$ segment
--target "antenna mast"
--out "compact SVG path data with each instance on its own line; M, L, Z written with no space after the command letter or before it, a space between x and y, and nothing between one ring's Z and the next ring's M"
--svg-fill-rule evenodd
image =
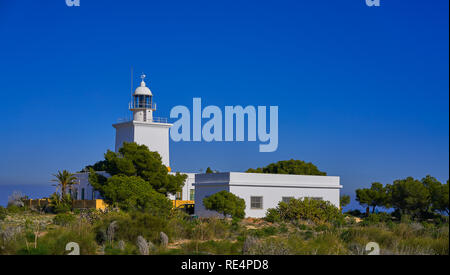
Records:
M130 85L131 85L130 88L130 97L132 100L133 88L133 68L131 65L131 70Z

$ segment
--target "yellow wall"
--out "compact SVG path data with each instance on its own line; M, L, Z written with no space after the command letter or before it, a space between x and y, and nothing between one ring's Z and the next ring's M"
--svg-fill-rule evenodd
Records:
M181 205L184 204L194 204L195 202L191 200L172 200L173 206L175 208L176 208Z

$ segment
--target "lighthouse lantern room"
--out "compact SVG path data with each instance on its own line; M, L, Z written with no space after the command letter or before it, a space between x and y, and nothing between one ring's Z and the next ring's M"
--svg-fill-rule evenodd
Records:
M112 125L116 130L116 137L115 148L116 152L122 147L124 142L135 142L138 144L145 145L152 151L157 151L161 156L163 164L170 168L169 155L169 128L173 125L167 122L167 119L154 117L153 113L156 109L156 104L152 103L153 95L151 91L147 86L144 80L146 76L142 73L140 86L136 88L132 95L132 99L129 105L129 110L133 112L133 117L130 119L120 120L120 122Z

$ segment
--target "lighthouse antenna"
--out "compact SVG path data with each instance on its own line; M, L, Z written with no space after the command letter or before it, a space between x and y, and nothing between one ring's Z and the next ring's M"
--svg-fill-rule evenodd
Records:
M131 66L130 84L131 85L130 88L130 101L131 99L130 104L134 103L133 102L133 67Z

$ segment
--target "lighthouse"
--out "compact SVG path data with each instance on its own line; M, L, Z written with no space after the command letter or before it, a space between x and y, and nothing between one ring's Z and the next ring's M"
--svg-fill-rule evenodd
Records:
M163 164L170 169L169 152L169 129L173 124L168 123L167 119L154 117L153 114L156 110L156 105L153 101L153 95L151 91L147 86L145 80L146 76L142 73L141 78L141 83L133 92L131 101L129 104L129 110L133 113L131 119L123 119L112 126L116 129L115 149L116 153L121 148L124 142L135 142L141 145L146 145L150 151L157 151L161 156Z

